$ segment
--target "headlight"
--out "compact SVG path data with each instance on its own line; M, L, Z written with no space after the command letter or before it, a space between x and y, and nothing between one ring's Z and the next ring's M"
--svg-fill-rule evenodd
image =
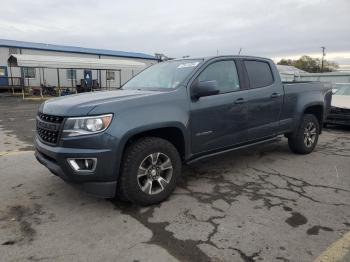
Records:
M65 137L69 137L82 135L93 134L97 133L102 132L107 129L110 124L112 120L113 115L112 114L109 114L105 115L96 116L82 117L78 117L68 118L65 123L63 132Z

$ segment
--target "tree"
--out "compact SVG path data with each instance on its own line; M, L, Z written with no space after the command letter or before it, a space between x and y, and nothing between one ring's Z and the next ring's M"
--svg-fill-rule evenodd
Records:
M331 72L335 71L338 67L337 63L325 60L324 59L323 71L321 68L322 61L318 58L313 58L305 55L296 60L288 59L282 59L276 64L281 65L287 65L292 66L310 73Z

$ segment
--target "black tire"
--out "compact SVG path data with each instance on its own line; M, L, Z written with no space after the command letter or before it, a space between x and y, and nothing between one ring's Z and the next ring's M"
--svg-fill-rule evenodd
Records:
M302 118L299 127L296 132L291 135L288 139L289 148L295 153L300 154L308 154L312 152L317 144L320 131L319 123L317 119L314 115L310 114L305 114ZM314 132L307 132L307 130L310 126L315 128L314 140L312 136L309 134Z
M177 180L181 173L181 159L177 150L171 143L164 139L153 137L147 137L137 140L128 146L124 154L120 177L119 177L117 189L119 196L135 204L145 206L155 204L163 201L168 198L175 188L177 183ZM170 169L168 163L166 171L161 168L169 159L171 167ZM160 184L159 179L166 173L167 176ZM152 172L158 170L156 175L152 176ZM157 159L157 163L152 162L155 158ZM151 166L146 168L146 164ZM139 176L141 170L142 175ZM140 185L144 182L144 186ZM143 174L144 171L147 175ZM164 182L166 179L167 183Z

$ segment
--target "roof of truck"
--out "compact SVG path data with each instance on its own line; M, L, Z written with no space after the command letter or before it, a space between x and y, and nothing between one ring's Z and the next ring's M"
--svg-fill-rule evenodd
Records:
M221 55L217 56L210 56L198 57L194 57L178 58L173 60L209 60L217 58L236 58L251 59L255 59L268 60L273 61L269 58L263 57L253 56L231 55Z

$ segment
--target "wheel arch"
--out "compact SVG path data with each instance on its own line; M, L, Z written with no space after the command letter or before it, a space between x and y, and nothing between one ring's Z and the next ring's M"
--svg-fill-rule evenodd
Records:
M173 144L178 151L182 160L186 159L189 153L189 137L186 130L185 126L178 123L165 123L163 124L146 126L144 127L134 129L129 131L124 135L120 141L120 146L118 151L121 152L121 160L128 145L129 145L134 141L139 139L143 137L157 137L162 138L168 141ZM122 161L119 161L121 165Z
M324 105L322 104L316 103L314 104L310 104L306 106L305 107L303 111L302 116L306 114L310 114L314 115L317 119L319 124L320 134L322 131L323 124L324 118L323 120L324 112Z

